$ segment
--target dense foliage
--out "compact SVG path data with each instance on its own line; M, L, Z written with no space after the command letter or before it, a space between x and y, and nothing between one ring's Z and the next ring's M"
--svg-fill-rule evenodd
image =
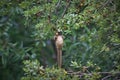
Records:
M57 76L54 80L59 80L58 78L66 79L70 80L75 80L76 76L71 76L73 77L68 76L70 70L70 72L78 71L88 73L93 73L92 77L88 74L84 75L83 79L96 80L101 79L105 77L105 75L98 75L97 72L120 72L120 34L120 1L118 0L1 0L0 3L0 76L1 80L30 80L29 77L24 75L26 73L26 69L30 68L31 66L26 68L26 64L41 67L42 64L45 68L42 68L44 72L44 75L36 74L36 70L32 70L37 76L38 79L55 78L48 75ZM56 53L54 49L53 37L57 29L61 29L63 33L64 37L63 56L63 69L57 69L56 62ZM116 76L110 76L106 78L112 79L120 79L119 74ZM34 78L34 74L33 76L30 75L30 77ZM30 74L29 69L27 74ZM26 62L29 58L28 64ZM37 60L39 61L34 61L34 59ZM67 71L68 73L63 73ZM61 72L61 74L57 73Z
M22 77L22 79L20 80L67 80L65 79L70 80L78 80L78 77L76 76L71 76L71 78L68 74L67 76L67 72L63 69L53 68L55 67L49 68L45 68L44 70L43 66L40 66L40 64L37 60L29 61L31 60L28 60L24 61L25 68L24 66L23 70L25 71L25 75L27 76Z

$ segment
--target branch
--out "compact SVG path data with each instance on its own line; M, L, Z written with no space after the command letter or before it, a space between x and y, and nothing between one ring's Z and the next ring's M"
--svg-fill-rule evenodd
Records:
M56 6L56 8L58 8L61 2L61 0L59 0Z
M68 0L68 2L62 14L62 18L63 18L70 4L71 0Z
M112 76L113 75L109 75L103 78L102 79L102 80L106 80L108 78Z
M56 5L55 8L54 13L55 11L55 15L57 12L57 8L60 6L61 0L59 0Z
M104 8L108 3L112 2L112 0L105 0L107 1L103 3L105 4L101 5L101 8L100 9Z
M120 72L98 72L98 74L102 74L105 75L103 74L109 75L116 74L114 75L119 74L120 74Z
M93 73L87 73L79 71L77 72L68 72L69 75L84 75L82 76L86 75L84 74L93 75ZM96 74L107 75L120 75L120 72L99 72Z
M101 75L102 75L102 79L100 80L108 80L108 78L112 77L113 79L116 75L116 78L118 76L119 77L120 76L120 72L96 72L96 74ZM80 79L85 76L87 75L88 76L92 76L90 77L94 76L94 73L90 73L78 71L79 72L67 72L67 74L72 76L73 75L77 75Z

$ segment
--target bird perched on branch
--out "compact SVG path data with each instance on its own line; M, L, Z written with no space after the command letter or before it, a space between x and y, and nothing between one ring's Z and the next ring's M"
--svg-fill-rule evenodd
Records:
M58 30L54 37L56 47L57 51L57 57L58 67L60 67L61 69L62 63L62 52L63 42L63 38L62 31Z

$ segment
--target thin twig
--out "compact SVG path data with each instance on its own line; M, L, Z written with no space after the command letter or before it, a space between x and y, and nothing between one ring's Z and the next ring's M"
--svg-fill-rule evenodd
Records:
M85 74L92 75L94 73L86 73L79 71L77 72L68 72L68 74L73 75L77 75L81 74L84 75ZM116 74L114 75L120 74L120 72L98 72L97 74L109 75Z
M103 5L102 4L100 9L104 8L108 3L112 2L112 0L106 0Z
M113 75L109 75L103 78L102 79L102 80L106 80L108 78L112 76Z
M58 8L61 2L61 0L59 0L56 6L56 8Z
M71 0L69 0L62 14L62 18L63 18L70 4Z
M115 74L120 74L120 72L98 72L98 74L106 74L110 75Z
M56 5L55 8L54 13L55 11L55 15L57 12L57 8L60 6L61 0L59 0Z

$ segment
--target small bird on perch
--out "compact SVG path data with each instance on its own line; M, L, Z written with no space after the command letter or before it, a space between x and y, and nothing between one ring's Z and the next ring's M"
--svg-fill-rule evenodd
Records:
M60 67L61 69L62 63L62 53L63 41L63 36L61 31L59 29L58 31L55 35L54 38L57 51L57 57L58 67Z

